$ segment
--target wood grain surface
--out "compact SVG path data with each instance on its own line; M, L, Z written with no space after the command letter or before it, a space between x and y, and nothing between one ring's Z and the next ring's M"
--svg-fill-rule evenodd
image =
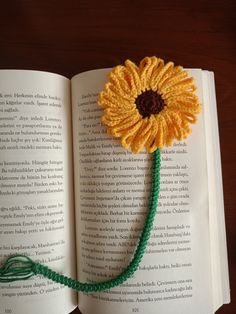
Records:
M236 314L236 308L236 227L236 194L235 187L236 165L235 161L236 153L234 136L236 132L236 83L236 0L192 1L148 0L125 0L113 1L109 0L87 1L83 0L49 1L18 0L18 1L2 1L0 11L0 69L33 69L59 73L68 77L86 70L111 66L121 63L127 58L138 61L145 56L157 55L166 60L171 60L186 67L207 69L214 71L215 75L221 148L228 250L232 303L219 309L216 314ZM79 313L76 309L73 314Z

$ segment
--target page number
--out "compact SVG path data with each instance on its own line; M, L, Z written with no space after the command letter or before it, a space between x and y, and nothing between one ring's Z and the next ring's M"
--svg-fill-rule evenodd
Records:
M139 312L139 308L132 308L132 313L138 313Z

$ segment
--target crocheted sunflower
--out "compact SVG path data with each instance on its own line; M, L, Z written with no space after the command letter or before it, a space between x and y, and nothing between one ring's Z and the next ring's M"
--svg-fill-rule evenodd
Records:
M193 78L188 76L188 72L184 70L181 66L174 66L173 62L164 63L162 59L154 57L145 57L138 66L130 60L125 60L125 66L121 65L116 66L109 74L109 79L99 97L99 104L105 111L102 121L107 127L108 133L121 140L121 143L124 148L130 148L135 153L141 151L144 146L149 153L153 152L158 148L171 145L174 139L180 140L184 139L192 132L188 124L196 122L196 116L200 111L201 106L198 98L195 93L196 89Z

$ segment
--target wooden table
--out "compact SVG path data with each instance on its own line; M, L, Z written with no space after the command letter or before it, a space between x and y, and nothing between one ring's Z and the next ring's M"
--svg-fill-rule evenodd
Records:
M139 61L145 55L157 55L166 60L174 60L176 64L181 64L186 67L207 69L215 72L221 146L224 187L225 209L232 297L232 303L221 308L216 314L236 314L236 308L236 249L236 204L235 182L236 170L235 156L236 157L235 141L233 137L236 133L236 87L235 83L236 63L236 0L210 0L206 1L166 0L161 1L127 0L112 1L108 0L92 1L38 1L20 0L1 3L0 18L0 68L29 69L43 70L62 74L68 77L83 71L96 68L108 67L121 63L128 57L135 61ZM72 313L79 313L78 309Z

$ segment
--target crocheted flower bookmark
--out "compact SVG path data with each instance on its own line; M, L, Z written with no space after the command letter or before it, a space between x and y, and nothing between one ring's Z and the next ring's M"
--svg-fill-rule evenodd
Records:
M161 148L171 145L174 139L181 140L186 138L191 132L189 123L196 123L196 114L200 112L200 105L198 97L194 93L196 89L193 78L188 76L188 72L184 70L181 66L174 66L173 62L164 63L162 59L155 57L147 57L142 60L138 66L129 60L125 61L125 66L119 65L112 70L109 77L109 81L105 86L104 91L100 92L99 101L100 106L104 108L105 114L102 118L102 121L107 127L108 132L114 136L121 139L121 143L124 148L130 148L134 153L138 153L145 146L147 152L152 153Z
M181 66L174 66L173 61L165 64L163 60L155 57L145 57L138 66L129 60L123 65L116 66L109 74L109 79L99 97L98 103L104 110L102 121L107 127L107 132L120 140L124 148L131 148L132 152L139 153L145 146L147 153L153 153L152 180L152 186L146 220L131 262L116 278L97 283L84 283L62 275L50 269L46 266L35 262L25 255L11 255L0 269L0 282L4 283L27 279L35 275L42 275L54 281L67 286L77 291L90 292L102 291L120 285L133 275L138 268L144 254L152 229L156 211L160 188L160 158L161 148L171 145L173 141L185 139L191 132L189 124L196 122L196 116L201 110L199 100L195 93L196 87L193 80Z

